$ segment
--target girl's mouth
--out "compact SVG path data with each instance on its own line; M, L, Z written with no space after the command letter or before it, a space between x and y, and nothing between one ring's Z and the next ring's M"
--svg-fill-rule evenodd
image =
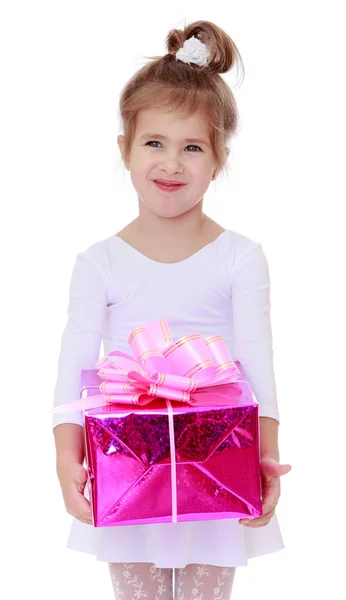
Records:
M182 187L187 184L169 184L171 183L166 184L160 181L153 180L156 186L161 190L167 192L173 192L178 190L182 188Z

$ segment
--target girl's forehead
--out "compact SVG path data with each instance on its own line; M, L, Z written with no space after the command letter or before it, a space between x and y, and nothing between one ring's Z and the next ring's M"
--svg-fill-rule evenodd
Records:
M146 132L159 132L160 127L168 130L175 131L177 127L181 127L192 136L194 134L208 133L208 122L202 111L196 111L190 115L177 112L179 111L167 111L160 109L147 109L140 111L137 120L137 134L141 135Z

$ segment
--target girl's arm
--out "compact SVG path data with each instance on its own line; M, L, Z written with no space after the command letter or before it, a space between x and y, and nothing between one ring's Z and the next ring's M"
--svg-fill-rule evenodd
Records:
M280 477L290 471L291 465L279 465L278 431L279 417L276 387L273 365L273 348L270 312L271 303L270 298L270 278L267 260L260 244L253 242L239 257L235 257L231 271L234 339L234 350L236 359L240 361L244 369L259 405L259 428L260 462L262 489L263 516L252 519L242 519L238 521L250 527L266 526L275 514L275 508L280 496Z
M79 253L71 277L68 312L68 320L62 336L58 367L58 374L54 397L54 407L79 398L81 386L81 370L86 369L94 369L99 356L103 330L108 302L107 288L109 279L108 258L105 244L101 242L93 245L87 251ZM53 413L53 428L56 450L56 468L67 512L85 524L92 524L91 506L84 494L88 474L83 465L85 454L83 416L82 411L70 413Z
M84 443L84 430L82 426L72 423L64 423L56 426L53 431L55 439L56 455L56 459L57 467L66 462L71 463L76 462L80 464L83 464L85 454Z
M81 388L81 370L86 369L94 369L99 356L108 301L107 293L108 275L108 258L103 244L97 243L85 251L78 253L72 274L69 293L68 318L61 340L61 345L58 363L58 372L54 395L54 407L79 399ZM79 438L77 454L81 454L80 444L81 430L83 426L83 414L81 410L73 413L54 413L52 420L53 429L62 424L79 425L75 428L61 428L53 432L58 443L57 451L70 452L70 447L73 430ZM76 448L72 446L72 452L76 452Z
M91 525L92 521L91 507L89 502L84 496L84 491L88 475L82 464L84 459L84 434L83 427L74 423L63 423L56 426L53 431L55 439L56 449L56 469L60 484L67 512L82 522Z
M272 418L266 417L260 417L259 421L260 425L260 455L261 459L268 457L280 462L278 440L278 433L279 425L278 421Z

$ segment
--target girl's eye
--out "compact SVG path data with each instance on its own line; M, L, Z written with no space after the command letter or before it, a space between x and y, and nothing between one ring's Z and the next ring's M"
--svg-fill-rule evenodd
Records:
M199 148L197 149L202 152L201 148L195 145L190 145L186 147L188 148L192 148L191 147L195 148ZM160 144L160 142L158 141L150 141L145 145L152 144ZM152 145L151 147L153 147Z

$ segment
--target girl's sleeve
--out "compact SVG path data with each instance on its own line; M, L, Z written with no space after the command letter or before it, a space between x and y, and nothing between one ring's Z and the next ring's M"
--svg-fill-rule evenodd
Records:
M267 261L260 243L252 242L248 248L235 259L230 272L233 314L234 348L234 359L239 360L243 367L258 402L260 417L270 417L279 421L279 417L276 386L273 364L273 348L270 310L271 306L270 297L270 275Z
M94 369L99 356L108 301L107 296L108 279L107 260L106 251L97 243L84 252L78 253L72 274L69 291L69 302L67 311L68 319L62 335L60 351L58 362L58 371L54 397L54 406L64 404L79 399L81 387L81 369ZM75 423L83 426L83 412L53 414L53 428L62 423Z

